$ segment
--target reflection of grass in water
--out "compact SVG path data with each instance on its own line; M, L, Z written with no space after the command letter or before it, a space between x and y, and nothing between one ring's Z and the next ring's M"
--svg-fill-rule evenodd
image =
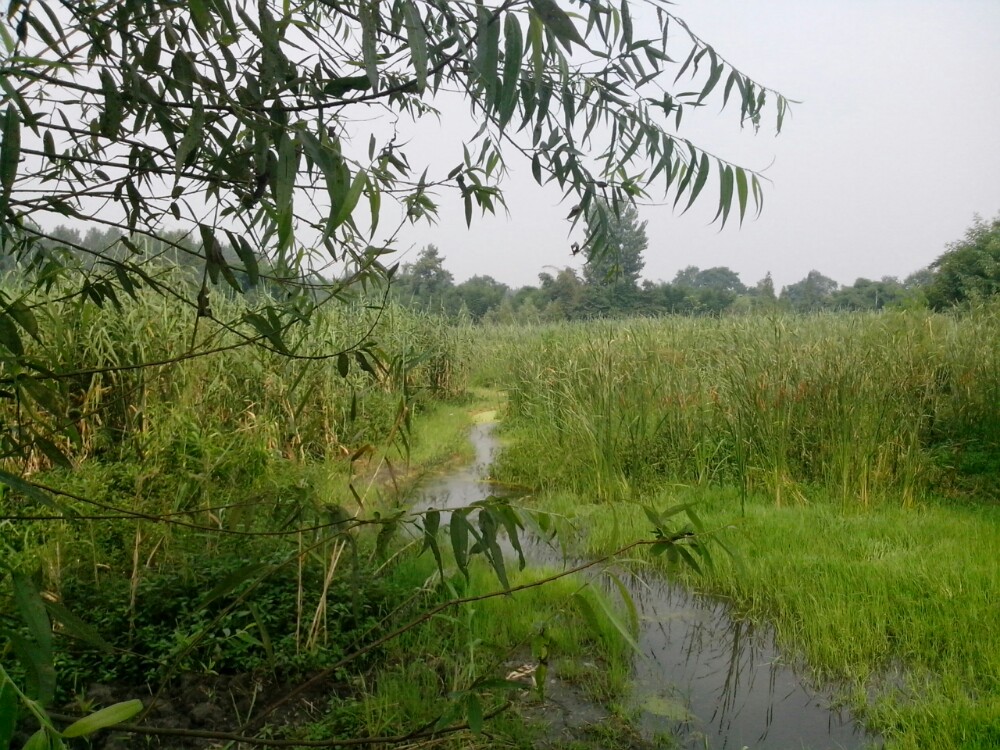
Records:
M723 530L727 543L739 551L740 570L716 552L716 570L702 579L691 575L688 582L731 599L736 610L754 619L773 623L782 648L804 657L818 679L844 681L851 703L871 729L889 738L891 747L996 747L1000 721L1000 627L997 606L1000 577L995 555L1000 546L1000 509L992 505L961 507L935 502L909 509L882 505L860 512L846 512L841 505L816 497L811 505L778 508L767 498L749 498L744 518L738 515L738 489L679 489L663 493L654 505L661 507L678 502L697 501L706 526ZM541 502L549 510L579 519L581 555L599 554L648 532L649 523L637 504L593 505L564 492L542 498Z

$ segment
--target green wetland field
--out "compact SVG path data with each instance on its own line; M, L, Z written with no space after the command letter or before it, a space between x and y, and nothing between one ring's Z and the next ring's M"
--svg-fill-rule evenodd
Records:
M616 559L616 570L666 577L725 604L733 619L772 629L781 652L814 686L827 688L877 742L889 748L994 748L1000 743L1000 310L994 305L951 316L926 312L643 319L520 326L461 326L399 308L337 307L299 333L296 359L239 344L234 334L203 322L193 335L218 353L188 360L192 328L163 298L142 294L117 309L70 305L40 322L45 334L24 343L34 361L79 373L46 393L0 400L5 429L34 437L37 448L7 460L1 505L0 702L17 748L45 721L56 730L107 705L138 699L144 706L121 731L93 734L91 747L224 747L253 735L283 746L586 748L691 747L683 729L655 737L642 732L630 701L635 616L622 596L550 567L519 566L503 532L515 529L520 540L555 531L569 561ZM495 419L502 447L489 472L509 496L449 515L413 506L419 487L472 461L467 431L476 420ZM556 701L573 701L594 720L558 730ZM371 335L369 351L348 357L318 356Z

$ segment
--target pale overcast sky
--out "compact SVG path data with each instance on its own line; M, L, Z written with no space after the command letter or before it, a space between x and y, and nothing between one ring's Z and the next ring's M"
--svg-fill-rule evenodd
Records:
M683 266L727 266L739 272L745 284L753 284L770 270L778 287L799 280L814 268L846 285L860 277L904 276L932 261L971 224L975 212L991 218L1000 211L1000 0L680 0L674 10L721 54L757 80L801 102L777 139L768 120L757 135L738 127L738 110L687 112L680 134L718 155L754 169L769 167L763 216L740 227L735 220L722 231L709 223L716 209L710 191L687 215L676 215L669 205L642 208L649 239L644 277L669 281ZM514 286L536 283L539 272L578 263L570 255L565 218L569 206L559 204L559 192L540 189L529 180L527 166L511 160L517 171L505 187L511 217L477 219L467 231L461 204L442 196L441 221L434 226L419 225L403 232L401 249L411 248L402 260L413 260L424 244L437 244L458 281L482 273ZM453 146L475 129L464 110L444 120L425 151L431 159L459 162Z

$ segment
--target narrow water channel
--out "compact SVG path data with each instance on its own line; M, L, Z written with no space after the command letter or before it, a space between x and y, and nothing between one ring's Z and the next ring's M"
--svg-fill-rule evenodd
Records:
M730 618L723 602L698 596L663 579L632 582L629 587L640 615L639 645L642 653L635 658L633 700L640 716L639 723L645 737L672 734L683 748L720 750L860 749L880 744L844 711L832 707L832 695L811 689L795 670L783 661L770 632ZM417 505L442 509L460 507L499 493L488 483L489 468L500 446L491 424L474 425L470 437L477 455L473 463L425 485ZM542 544L525 545L526 556L535 564L562 566L564 561Z

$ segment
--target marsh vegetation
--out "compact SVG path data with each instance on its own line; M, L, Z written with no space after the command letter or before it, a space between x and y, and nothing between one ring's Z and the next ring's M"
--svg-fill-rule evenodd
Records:
M499 408L503 446L491 477L516 493L492 519L557 529L568 559L599 558L653 534L649 511L690 503L703 528L734 554L653 556L641 545L616 567L620 575L673 576L694 590L720 597L734 619L773 627L777 644L813 685L834 685L841 702L890 747L992 747L999 731L995 550L1000 546L1000 350L1000 317L994 307L959 315L908 312L859 315L610 321L528 327L462 327L411 311L342 307L302 333L297 352L369 336L371 358L292 359L249 347L227 348L234 334L203 322L196 333L221 351L212 358L184 359L190 335L161 297L142 296L117 308L54 311L44 341L26 340L26 352L35 362L76 363L80 376L63 381L52 410L35 416L6 400L5 424L52 442L13 461L33 484L11 483L2 498L4 567L12 596L4 606L4 669L14 684L45 693L54 716L79 715L116 700L139 698L148 709L136 731L200 731L216 741L265 728L271 737L320 742L377 736L458 746L549 742L535 707L541 695L504 678L521 662L538 666L606 710L598 730L577 733L563 742L607 744L609 727L624 747L642 745L629 695L628 606L580 577L533 585L559 572L507 565L501 579L491 558L447 542L448 517L430 519L411 503L423 478L472 458L464 437L473 412ZM24 602L37 600L55 635L40 639ZM151 734L165 748L196 741ZM428 543L428 525L445 533L438 547ZM131 371L130 362L163 363ZM57 439L72 422L74 439Z

